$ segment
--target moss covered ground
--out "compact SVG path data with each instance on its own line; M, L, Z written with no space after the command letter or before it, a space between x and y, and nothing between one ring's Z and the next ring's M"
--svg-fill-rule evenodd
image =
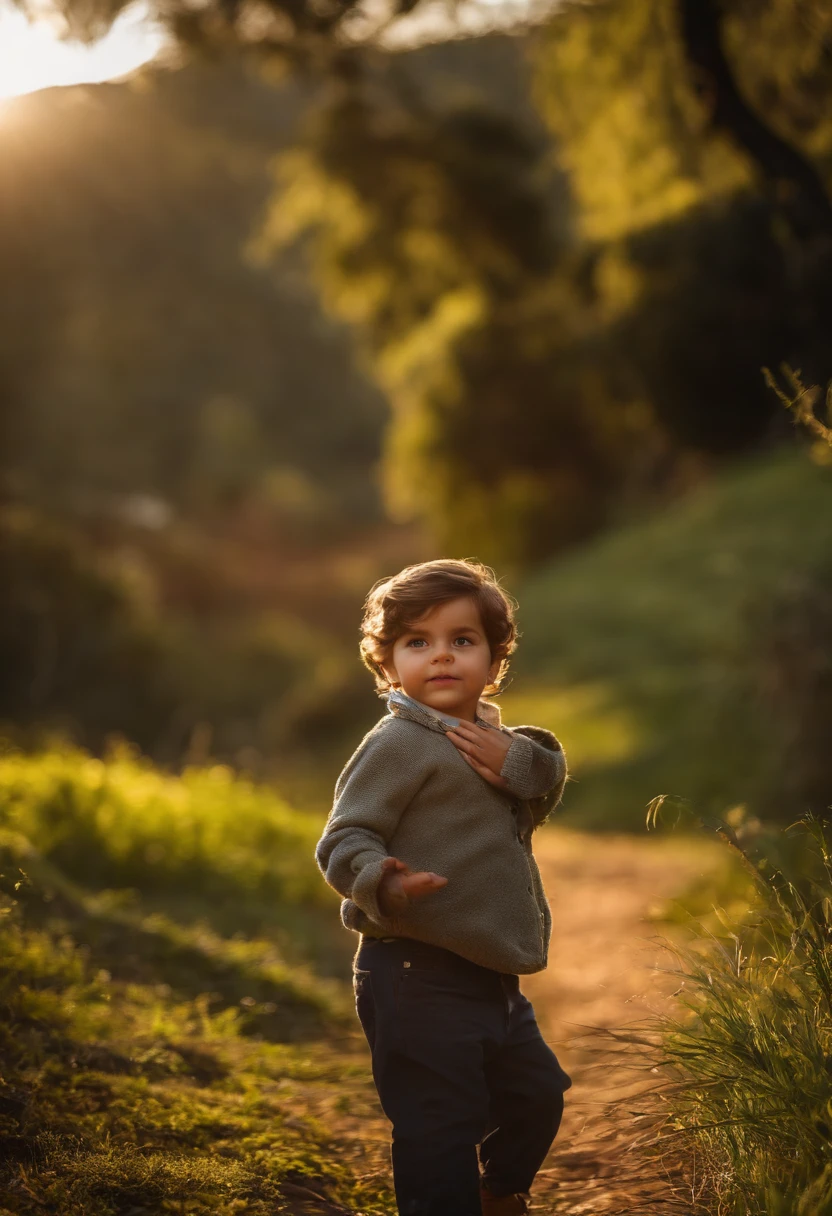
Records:
M123 748L103 761L60 747L33 757L8 751L0 760L2 895L0 992L0 1207L4 1212L94 1216L140 1216L144 1213L241 1213L360 1212L372 1216L394 1211L384 1164L361 1137L361 1114L375 1109L375 1096L346 981L324 972L343 968L344 941L336 941L337 903L320 881L312 854L317 825L269 792L217 769L191 770L179 778L161 774Z

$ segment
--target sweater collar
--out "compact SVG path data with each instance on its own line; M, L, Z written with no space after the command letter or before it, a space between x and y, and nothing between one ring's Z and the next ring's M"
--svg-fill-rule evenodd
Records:
M428 706L398 689L391 689L386 698L389 712L397 716L417 721L431 729L445 732L452 727L459 724L459 719ZM476 720L479 725L501 728L501 712L499 706L492 702L480 699L477 707Z

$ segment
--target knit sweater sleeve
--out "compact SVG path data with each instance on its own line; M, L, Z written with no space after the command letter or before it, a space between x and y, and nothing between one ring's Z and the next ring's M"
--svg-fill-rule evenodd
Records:
M550 811L560 801L567 777L566 759L560 743L551 731L539 726L524 725L504 730L514 737L503 762L500 774L506 782L510 793L522 799L540 799L545 797Z
M373 921L384 924L385 918L378 905L378 891L384 860L389 856L388 845L402 814L428 776L418 750L394 720L385 720L365 737L341 773L336 784L334 803L316 850L316 861L328 884L344 897L350 899Z

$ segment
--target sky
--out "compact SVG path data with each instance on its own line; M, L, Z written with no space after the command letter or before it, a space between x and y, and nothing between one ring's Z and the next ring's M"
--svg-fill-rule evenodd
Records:
M0 0L0 109L5 100L46 87L101 81L126 75L155 56L165 46L165 35L150 22L145 0L138 0L122 13L106 36L92 46L60 40L46 21L32 25L6 0ZM391 45L406 45L464 33L478 34L490 28L511 27L515 22L527 20L537 11L552 10L561 0L480 0L468 5L451 5L452 17L446 0L423 0L417 13L396 23L393 33L384 40Z
M146 11L141 3L133 5L120 16L106 37L93 46L64 42L57 38L48 24L30 25L24 16L0 1L0 101L45 87L103 80L124 75L153 57L163 47L163 34L148 23Z

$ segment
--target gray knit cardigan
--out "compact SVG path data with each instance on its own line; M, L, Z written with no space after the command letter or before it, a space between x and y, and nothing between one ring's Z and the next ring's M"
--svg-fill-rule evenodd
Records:
M509 789L499 790L476 772L445 735L450 726L417 703L397 704L389 700L387 713L365 736L337 779L333 806L316 849L316 860L327 882L342 895L341 918L345 927L370 937L405 936L447 948L480 965L505 973L530 974L546 968L552 918L531 846L532 832L560 801L568 771L563 751L553 733L537 726L504 727L497 705L480 700L476 721L513 736L500 773ZM411 903L394 917L382 914L377 901L383 860L394 855L415 871L430 870L449 879L445 887Z

